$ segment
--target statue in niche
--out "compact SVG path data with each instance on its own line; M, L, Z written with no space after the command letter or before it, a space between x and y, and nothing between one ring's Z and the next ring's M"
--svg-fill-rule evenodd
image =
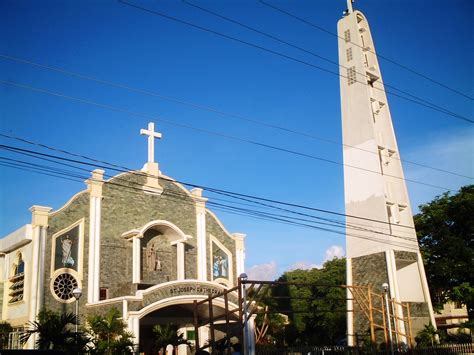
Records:
M213 274L214 278L228 278L228 256L220 250L219 250L214 254L213 259Z
M66 235L66 237L61 239L61 243L62 257L61 261L64 267L73 267L75 263L75 261L72 255L73 242L69 236L70 235Z
M162 270L162 266L161 262L159 258L159 253L156 247L155 243L149 243L146 250L147 266L149 271L160 271Z

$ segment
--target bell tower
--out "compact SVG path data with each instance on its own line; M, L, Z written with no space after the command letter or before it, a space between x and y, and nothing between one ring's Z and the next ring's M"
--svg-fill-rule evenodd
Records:
M398 302L410 302L413 335L430 321L435 324L425 272L417 241L403 170L381 72L367 19L361 12L353 9L352 1L348 0L348 8L343 18L338 21L338 46L340 70L340 88L343 136L344 182L346 222L347 277L347 284L370 286L375 293L383 293L382 284L388 283L388 297ZM366 335L368 324L357 310L357 305L354 301L348 300L348 344L354 346L356 337ZM393 322L392 327L403 334L404 322ZM403 307L394 307L393 314L398 317L402 317ZM399 342L407 342L401 335L395 339Z

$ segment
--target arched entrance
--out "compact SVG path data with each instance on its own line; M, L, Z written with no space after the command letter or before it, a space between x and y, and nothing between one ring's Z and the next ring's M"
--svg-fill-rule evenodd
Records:
M138 297L128 304L128 321L130 330L134 332L140 353L151 354L157 354L158 350L155 344L156 335L153 331L153 327L157 325L174 325L183 336L195 347L195 319L204 320L221 315L222 321L216 321L214 325L214 340L224 338L226 334L225 317L225 301L220 296L226 288L222 285L211 282L201 282L193 280L170 282L158 285L145 290L139 291ZM210 341L210 328L206 326L200 326L198 335L201 347ZM216 295L211 307L195 307L195 303L208 299L209 295ZM237 294L229 293L228 307L237 308ZM176 353L180 355L192 354L189 347L181 346ZM231 315L231 322L235 324L238 320L238 315ZM132 302L136 300L140 303Z

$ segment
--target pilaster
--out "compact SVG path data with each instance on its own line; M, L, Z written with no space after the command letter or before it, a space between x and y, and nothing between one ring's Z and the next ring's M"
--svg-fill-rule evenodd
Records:
M185 278L185 246L184 242L178 240L177 245L177 279L180 280L184 280Z
M197 228L196 232L197 240L197 260L198 280L207 281L207 251L206 247L207 243L206 230L206 207L207 198L202 198L202 189L198 188L195 188L190 191L193 197L196 205L196 224Z
M141 281L141 272L140 274L141 266L141 239L142 235L140 234L136 234L132 239L133 246L132 247L133 258L132 262L133 262L132 278L133 278L132 282L135 283L140 283Z
M49 207L39 206L35 205L30 208L32 215L32 256L31 289L28 320L31 322L36 320L36 316L43 305L44 296L45 250L45 245L49 213L52 209ZM28 343L28 348L34 348L36 337L31 337Z
M244 242L246 235L247 234L239 233L235 233L231 234L233 235L235 241L236 255L236 275L239 275L245 272L245 251Z
M96 169L91 173L91 178L86 181L90 198L89 221L89 249L88 272L88 278L87 301L90 303L99 301L100 254L101 230L101 207L103 187L104 182L103 178L104 170Z

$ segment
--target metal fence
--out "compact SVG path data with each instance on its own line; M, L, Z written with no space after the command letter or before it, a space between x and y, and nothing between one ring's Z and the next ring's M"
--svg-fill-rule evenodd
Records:
M264 346L256 346L256 355L333 355L337 354L352 355L359 355L368 354L385 355L392 354L391 352L381 351L374 352L370 349L366 349L343 346L329 346L297 347L279 348ZM468 344L450 344L424 348L407 349L406 351L394 351L393 355L430 355L434 354L438 355L453 354L474 354L474 344L466 343Z

